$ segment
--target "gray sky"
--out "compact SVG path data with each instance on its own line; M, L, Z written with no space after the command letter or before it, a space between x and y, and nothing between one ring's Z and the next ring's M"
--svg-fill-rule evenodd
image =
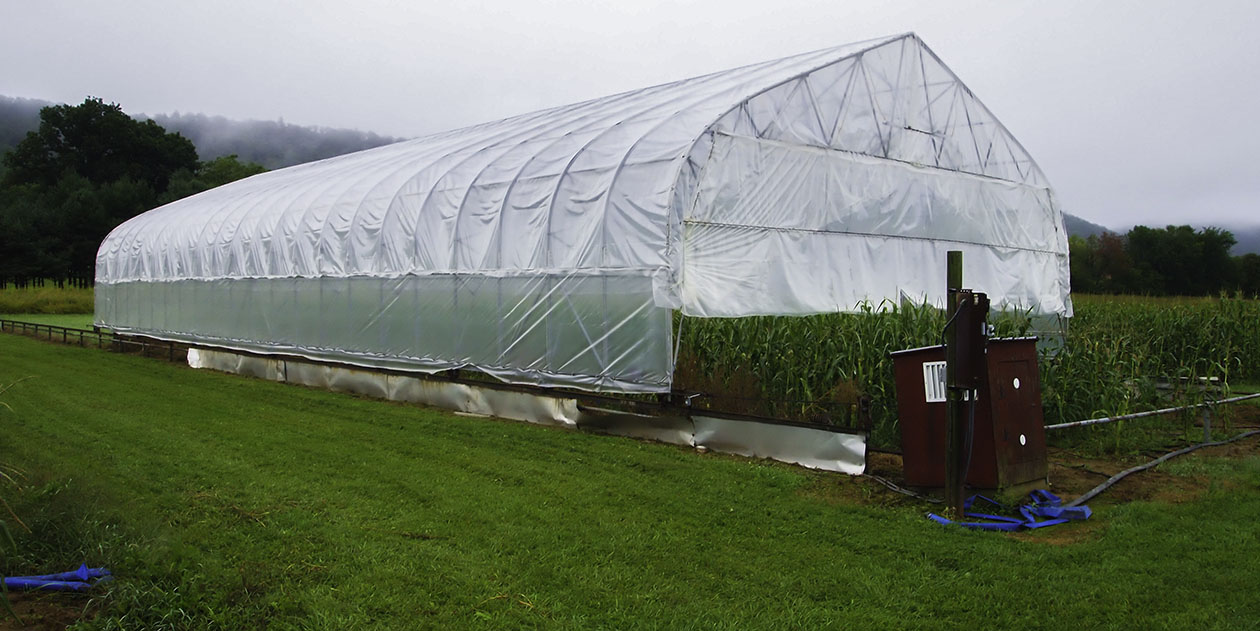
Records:
M1178 223L1260 226L1260 122L1260 46L1253 30L1260 21L1260 1L873 2L869 0L559 1L355 2L238 0L183 2L176 0L0 0L0 94L76 103L89 94L119 103L130 113L192 112L368 130L390 135L415 136L792 54L899 32L916 31L998 116L1044 168L1067 211L1111 228Z

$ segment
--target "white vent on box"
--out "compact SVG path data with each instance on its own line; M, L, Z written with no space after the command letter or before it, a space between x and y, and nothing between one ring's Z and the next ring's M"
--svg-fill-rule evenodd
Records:
M946 402L946 384L945 380L946 372L946 362L941 361L923 363L923 370L925 393L925 401L929 403Z

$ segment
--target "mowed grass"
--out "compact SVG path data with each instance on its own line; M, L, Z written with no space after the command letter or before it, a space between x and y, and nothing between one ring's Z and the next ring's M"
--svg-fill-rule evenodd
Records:
M2 319L80 329L92 329L94 317L93 313L49 314L40 314L21 313L17 314L0 314L0 319Z
M631 440L451 414L181 367L153 360L0 335L0 385L22 380L3 396L13 411L0 409L0 454L30 475L26 492L3 491L35 531L20 537L21 554L5 558L6 572L58 571L80 561L111 566L119 578L84 628L600 628L604 629L1027 628L1254 628L1260 618L1260 595L1253 585L1260 567L1260 458L1208 463L1217 482L1187 504L1097 504L1097 519L1017 537L944 528L923 519L924 506L901 502L859 479Z

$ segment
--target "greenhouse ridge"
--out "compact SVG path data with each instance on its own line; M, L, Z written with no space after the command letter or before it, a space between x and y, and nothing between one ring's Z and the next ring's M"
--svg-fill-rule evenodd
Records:
M915 35L906 34L818 51L488 123L255 176L152 210L119 226L102 244L97 259L97 324L162 338L385 368L428 371L472 367L511 382L628 392L668 392L672 379L672 310L700 318L846 311L863 299L944 298L944 275L936 273L947 248L966 251L969 280L1002 304L1070 316L1066 235L1060 210L1041 171L1014 138Z

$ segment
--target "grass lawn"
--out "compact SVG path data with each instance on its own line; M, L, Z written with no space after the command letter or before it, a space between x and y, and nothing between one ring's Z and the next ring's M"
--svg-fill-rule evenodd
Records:
M1260 535L1260 455L1232 461L1192 456L1170 471L1176 475L1212 475L1212 483L1183 503L1096 504L1096 520L1015 536L943 528L922 518L924 507L895 499L861 479L629 440L476 418L202 371L142 358L0 335L0 385L27 377L2 396L13 410L0 409L0 460L28 472L25 491L1 491L35 532L19 536L19 554L5 557L5 572L59 571L80 563L109 565L119 578L83 625L96 628L707 628L1061 628L1254 629L1260 619Z
M74 314L37 314L24 313L20 314L0 314L0 319L12 320L80 329L92 329L94 316L90 313Z

